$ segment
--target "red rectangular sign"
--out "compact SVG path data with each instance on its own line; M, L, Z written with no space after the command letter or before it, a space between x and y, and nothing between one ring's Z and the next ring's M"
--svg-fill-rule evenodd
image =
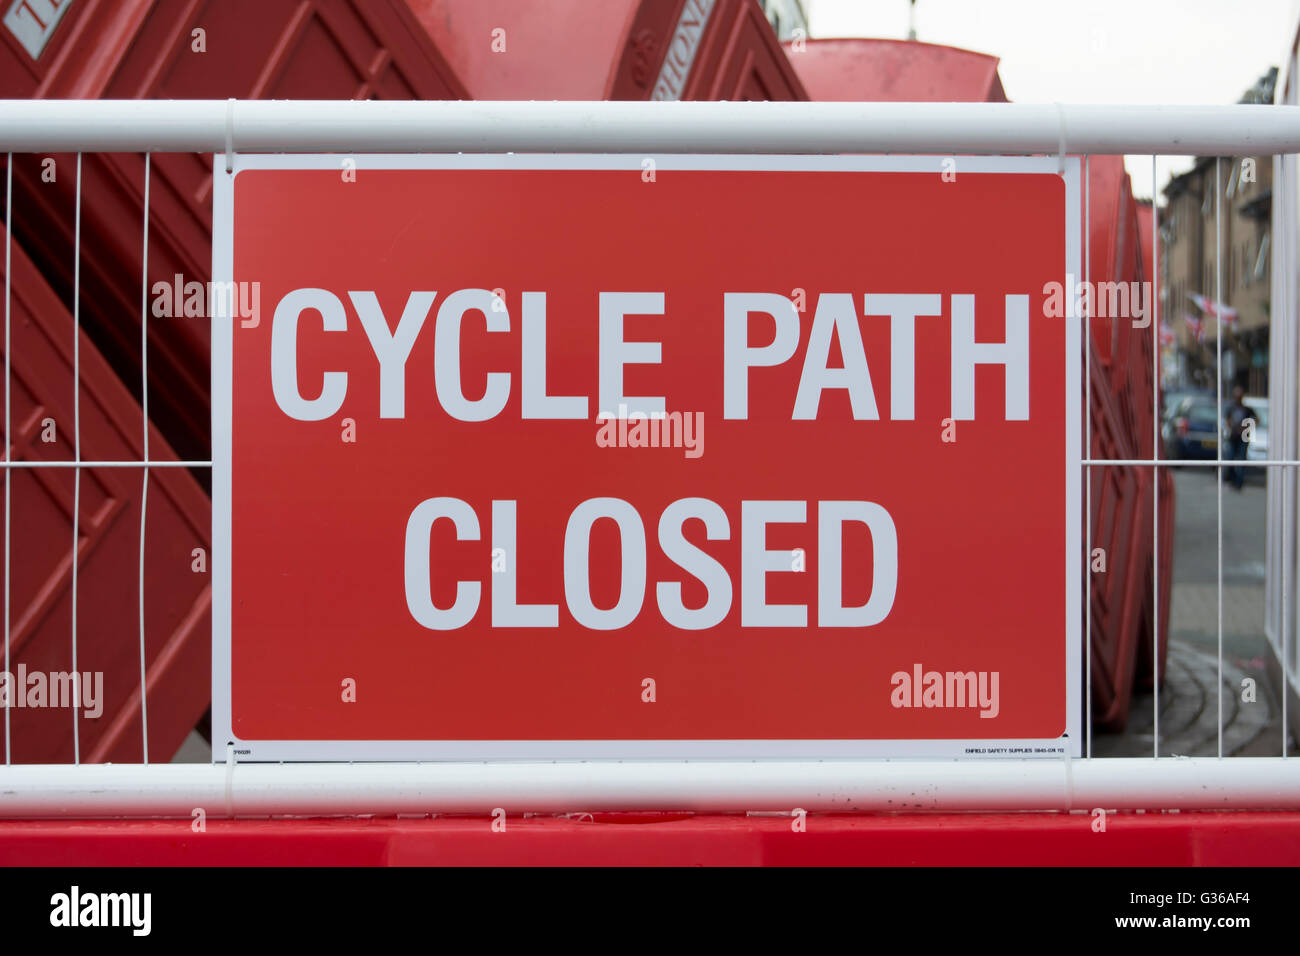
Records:
M1052 310L1052 290L1078 273L1077 169L1048 159L873 157L242 157L232 176L217 162L215 287L254 309L229 309L214 333L214 742L232 742L242 759L635 756L1078 754L1080 718L1079 336L1077 322Z

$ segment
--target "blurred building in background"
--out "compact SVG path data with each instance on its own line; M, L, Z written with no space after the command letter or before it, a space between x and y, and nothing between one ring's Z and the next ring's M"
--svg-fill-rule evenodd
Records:
M1240 384L1249 395L1266 395L1269 383L1270 263L1273 162L1271 155L1224 158L1199 157L1191 170L1171 179L1164 189L1165 204L1161 214L1161 318L1172 359L1166 386L1198 386L1213 390L1218 338L1222 332L1222 370L1226 388ZM1240 99L1244 103L1272 103L1277 74L1273 67ZM1221 268L1216 265L1221 230Z

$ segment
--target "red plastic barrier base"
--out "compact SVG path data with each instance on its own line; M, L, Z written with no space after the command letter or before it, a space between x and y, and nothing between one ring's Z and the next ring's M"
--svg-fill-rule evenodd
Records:
M1300 812L1189 813L1108 814L1105 833L1094 831L1090 813L1061 813L808 816L805 832L793 832L789 817L646 815L583 815L582 819L544 817L507 819L505 832L495 832L489 818L207 821L206 832L193 832L190 821L0 822L0 865L855 865L1195 865L1300 865Z

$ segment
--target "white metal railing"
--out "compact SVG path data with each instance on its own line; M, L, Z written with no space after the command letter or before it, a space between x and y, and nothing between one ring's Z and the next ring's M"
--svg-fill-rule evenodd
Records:
M247 101L39 100L0 102L0 151L392 152L839 153L1068 153L1200 155L1270 154L1300 150L1300 106L1128 106L955 103L341 101Z
M1272 318L1270 333L1270 453L1281 459L1295 459L1300 453L1300 347L1295 318L1300 302L1300 272L1295 267L1300 260L1300 158L1293 153L1275 156L1270 230L1273 268L1270 277L1270 303ZM1296 641L1297 611L1294 596L1300 583L1300 562L1296 561L1296 538L1294 520L1268 523L1266 543L1267 578L1265 628L1285 679L1300 689L1300 641ZM1268 513L1295 516L1300 493L1294 468L1283 468L1268 488ZM1292 42L1287 52L1277 94L1278 102L1292 109L1300 100L1300 80L1296 46Z
M5 435L9 434L12 153L67 150L78 153L77 214L80 222L80 152L109 151L166 152L363 152L872 153L1150 154L1154 155L1259 155L1300 153L1300 106L1117 106L1003 104L233 101L0 101L0 151L11 154L6 184ZM229 815L484 812L504 802L522 811L667 809L708 810L1091 809L1300 808L1300 761L1287 759L1285 715L1280 757L1222 759L1222 684L1220 680L1219 758L1179 758L1159 755L1158 717L1152 758L1091 758L1052 760L865 760L452 762L416 764L237 764L232 754L212 765L154 765L119 765L12 765L0 767L0 817L189 816L193 807L222 808ZM149 461L147 369L142 369L145 451L140 461L82 461L48 462L14 461L5 450L5 670L9 670L10 474L20 468L140 467L146 491L149 467L211 467L211 461ZM1288 681L1297 684L1289 589L1282 577L1283 626L1273 637ZM1215 461L1190 462L1159 459L1081 460L1080 467L1225 467L1221 452ZM1289 481L1299 463L1292 440L1279 457L1234 465L1282 469ZM145 515L142 508L140 546L142 716ZM1219 493L1219 664L1222 669L1222 497ZM1289 497L1279 500L1288 562L1294 511ZM1291 342L1295 296L1273 318ZM1150 323L1159 382L1159 312ZM1294 287L1297 263L1281 259L1281 270ZM142 349L147 338L148 309L141 290ZM1294 255L1293 243L1277 241L1273 255ZM146 178L144 260L147 269L148 207ZM1152 395L1158 449L1159 392ZM1158 256L1158 217L1151 237ZM79 268L74 274L74 300L79 294ZM1158 512L1151 528L1158 546Z
M412 764L221 764L11 766L3 769L2 817L68 817L123 816L189 817L197 806L210 815L302 815L488 813L497 806L525 812L665 810L709 812L783 810L834 811L985 810L1270 809L1296 807L1296 761L1278 758L1184 759L1166 757L988 761L862 760L453 762Z

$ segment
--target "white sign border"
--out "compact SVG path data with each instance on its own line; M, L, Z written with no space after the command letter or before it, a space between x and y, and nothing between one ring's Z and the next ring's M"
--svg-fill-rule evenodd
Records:
M212 515L212 762L224 764L228 746L240 762L616 759L682 759L987 758L1008 757L1079 758L1082 754L1082 592L1084 566L1080 526L1082 470L1082 319L1066 320L1065 569L1066 732L1060 739L914 739L584 740L336 740L244 741L233 734L231 691L231 572L233 316L212 319L211 353ZM233 182L246 169L343 170L345 161L354 161L356 171L410 169L540 169L641 171L645 157L632 154L509 154L234 154L232 173L225 172L226 154L214 154L213 282L233 281ZM948 156L860 155L840 156L667 154L653 157L656 170L943 172ZM1029 173L1061 175L1065 182L1066 263L1061 285L1071 295L1069 277L1081 275L1081 228L1080 159L1059 157L957 156L958 174ZM967 754L968 748L983 748L984 754Z

